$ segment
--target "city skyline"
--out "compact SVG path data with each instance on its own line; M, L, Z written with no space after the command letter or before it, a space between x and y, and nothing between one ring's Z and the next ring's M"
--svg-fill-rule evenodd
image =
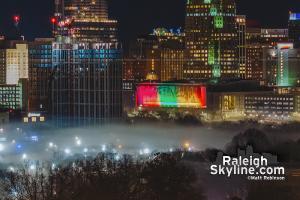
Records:
M176 1L166 0L162 2L155 0L148 2L133 0L109 0L109 9L110 17L119 21L119 37L123 43L129 40L134 40L138 35L150 33L154 27L165 27L169 28L176 27L184 27L185 11L185 1L177 0ZM53 0L45 0L41 1L35 0L29 0L25 2L18 0L13 0L8 2L4 2L0 9L0 34L10 35L13 29L12 16L16 14L21 15L21 21L20 28L26 39L31 40L37 37L51 37L51 27L50 19L54 12L54 4ZM238 14L247 15L247 18L258 22L263 28L286 28L288 19L288 11L292 11L296 12L300 10L300 5L297 5L296 1L289 0L284 2L276 2L268 0L262 1L255 0L253 1L244 1L238 0L237 3ZM267 6L272 4L272 9L267 9ZM149 23L144 23L145 20Z

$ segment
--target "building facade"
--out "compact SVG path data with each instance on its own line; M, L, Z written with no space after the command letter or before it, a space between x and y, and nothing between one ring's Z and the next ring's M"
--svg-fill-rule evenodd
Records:
M300 83L300 49L294 49L293 43L279 43L275 49L266 49L264 53L264 59L263 57L264 65L264 74L267 84L272 86L277 85L275 86L285 87L298 86Z
M78 42L92 42L113 43L117 43L117 21L108 18L108 11L107 4L106 0L55 0L56 8L56 16L57 20L56 29L54 33L55 36L68 36L72 38Z
M289 119L291 115L295 112L294 103L294 96L292 95L270 94L264 94L256 95L258 94L254 95L246 95L245 98L245 112L247 116L257 118L255 119L263 118L261 119L270 118L279 120L282 119Z
M131 44L129 52L124 61L124 80L129 80L133 79L137 82L141 82L145 81L148 74L154 71L157 75L159 80L163 81L178 80L183 80L184 53L184 35L180 29L176 30L168 30L164 28L156 28L151 34L139 37L135 42Z
M185 79L192 80L225 77L230 78L239 76L238 55L238 37L236 23L236 5L234 0L188 0L186 7L186 18L185 22L186 42L186 56L187 62L184 71Z
M289 36L290 42L294 43L294 44L296 48L300 47L300 13L290 13L288 26Z
M51 96L51 84L52 66L52 43L55 40L51 38L39 38L32 42L29 42L28 46L29 50L29 68L28 91L28 108L30 112L50 112Z
M1 59L0 66L0 84L18 85L20 79L28 79L28 46L25 41L3 41L0 45L0 61Z
M52 112L55 122L59 125L63 126L96 125L102 123L120 120L122 116L122 69L121 52L116 45L115 47L108 44L98 43L90 44L64 43L56 43L53 44L53 65L54 71L52 85Z
M237 29L238 39L238 56L239 74L240 78L245 79L246 77L246 16L242 15L237 15L236 18Z
M15 85L0 85L0 109L3 113L3 111L12 110L24 110L24 106L26 106L25 102L24 101L26 100L24 94L23 86L21 82L19 84Z

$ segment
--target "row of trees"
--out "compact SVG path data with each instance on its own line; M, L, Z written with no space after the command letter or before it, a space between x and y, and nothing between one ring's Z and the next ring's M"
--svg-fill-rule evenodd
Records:
M0 197L4 200L96 200L100 199L107 200L177 200L187 199L191 200L195 199L199 200L204 199L202 191L195 183L197 178L193 170L185 165L184 165L179 156L167 154L160 154L146 161L135 161L129 156L124 156L121 160L117 161L107 154L102 154L91 160L83 160L72 163L64 167L51 170L39 169L34 172L26 170L22 170L17 172L1 172Z

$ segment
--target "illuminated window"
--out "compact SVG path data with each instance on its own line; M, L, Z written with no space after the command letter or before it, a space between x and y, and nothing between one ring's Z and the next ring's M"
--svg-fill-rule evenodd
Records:
M24 117L23 120L24 123L28 123L29 121L28 117Z
M44 122L45 121L45 117L40 117L40 122Z
M37 121L36 117L33 117L31 118L32 122L36 122Z

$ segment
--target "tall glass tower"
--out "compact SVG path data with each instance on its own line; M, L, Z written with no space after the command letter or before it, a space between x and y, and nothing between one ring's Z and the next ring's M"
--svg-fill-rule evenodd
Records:
M69 36L75 40L79 42L94 42L117 43L117 21L109 19L108 14L108 9L106 0L56 0L56 12L55 16L57 17L57 27L55 32L55 36Z
M122 115L122 51L117 39L117 21L108 19L108 14L106 0L57 0L56 5L57 10L56 15L58 23L57 28L57 40L52 45L52 61L53 77L51 81L51 100L52 114L54 122L61 126L81 126L97 125L103 123L116 121L121 119Z
M75 17L78 19L90 20L95 21L106 19L108 19L108 11L107 4L106 0L65 0L64 3L64 15L67 16Z
M238 38L236 22L236 5L234 0L187 0L186 11L186 22L185 26L186 38L186 50L187 48L186 56L187 60L184 72L185 79L195 80L199 79L227 77L226 78L238 77L239 73L238 66Z
M288 29L289 27L289 37L290 41L294 43L294 45L296 48L300 47L300 13L290 13L289 22Z

